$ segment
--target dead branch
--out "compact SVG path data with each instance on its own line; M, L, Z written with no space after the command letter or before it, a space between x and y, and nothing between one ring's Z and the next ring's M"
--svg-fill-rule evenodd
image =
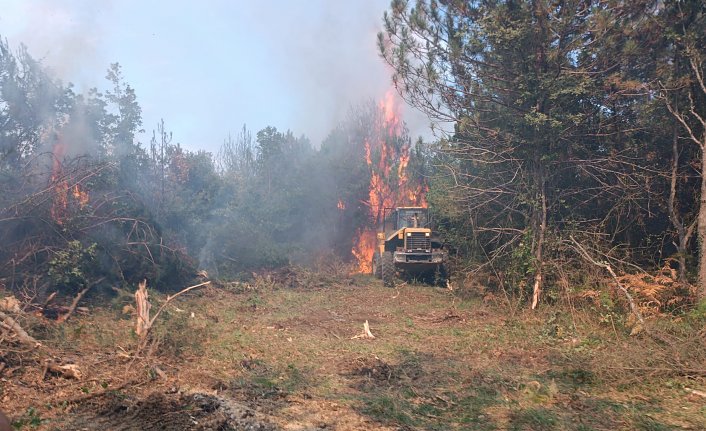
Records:
M631 311L639 321L643 328L645 328L645 323L643 317L635 303L633 297L625 287L621 283L619 279L609 263L595 260L588 252L571 234L569 237L576 249L582 257L592 264L605 269L610 274L619 290L624 294L629 304Z
M74 299L68 309L66 313L60 316L57 320L60 322L66 322L71 316L75 311L80 301L87 292L94 286L98 284L106 278L102 277L96 281L87 285L84 289L79 292Z
M39 342L28 334L13 318L6 314L0 311L0 328L9 331L14 334L21 343L30 347L35 348L41 346Z
M48 307L48 306L58 293L58 291L55 291L48 296L44 302L41 308L44 309Z
M152 318L149 325L150 327L153 325L157 318L168 304L172 300L181 295L193 289L211 284L211 281L206 281L186 288L180 291L173 295L169 295L166 300L158 310Z

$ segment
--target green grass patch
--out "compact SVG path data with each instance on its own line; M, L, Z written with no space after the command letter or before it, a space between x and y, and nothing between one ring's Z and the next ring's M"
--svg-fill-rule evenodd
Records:
M251 360L246 363L247 370L246 374L235 379L230 386L231 390L241 395L247 399L275 399L282 398L301 390L310 384L310 380L306 377L304 372L298 368L295 364L289 364L284 367L270 367L262 361L256 360Z
M545 431L557 429L559 421L557 415L551 410L543 408L530 408L528 409L518 410L512 413L510 421L510 431Z
M388 424L393 424L411 426L418 424L409 414L412 410L411 406L408 401L399 398L395 396L385 395L374 395L376 396L365 397L362 412L378 422Z

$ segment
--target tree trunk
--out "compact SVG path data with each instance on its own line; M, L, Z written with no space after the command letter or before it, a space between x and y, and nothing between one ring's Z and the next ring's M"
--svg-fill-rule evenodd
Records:
M532 293L532 309L535 309L539 303L539 297L542 292L543 277L542 268L544 265L544 239L547 229L547 196L544 189L544 182L542 178L542 183L540 186L540 195L541 207L539 217L539 228L537 234L537 246L534 257L535 259L534 286Z
M680 217L677 199L676 197L678 180L679 155L678 140L678 133L676 125L673 132L672 153L672 163L670 183L669 206L669 217L672 224L676 230L678 243L677 248L678 262L679 266L678 278L681 283L687 283L686 258L688 244L693 233L693 225L686 228L684 224L684 220Z
M535 260L535 269L533 291L531 307L534 311L538 305L543 285L543 252L547 222L547 205L544 163L542 159L542 154L547 154L551 146L545 148L542 144L542 151L535 150L534 158L535 180L539 193L539 206L535 220L536 237ZM543 77L547 70L547 48L545 44L548 38L547 12L543 1L532 1L534 18L536 22L536 35L537 39L535 57L535 69L538 77ZM537 101L536 108L537 112L545 114L548 99L546 95L540 95ZM536 144L545 143L546 136L539 133L535 133Z
M706 134L705 132L701 152L701 179L700 202L698 217L698 223L699 259L698 282L699 282L698 291L698 295L700 299L706 299Z

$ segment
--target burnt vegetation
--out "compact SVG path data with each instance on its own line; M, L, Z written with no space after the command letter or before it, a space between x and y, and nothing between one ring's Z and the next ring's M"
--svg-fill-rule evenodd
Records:
M305 137L270 126L253 134L246 126L224 140L216 154L186 150L177 143L164 121L158 124L149 143L141 143L136 136L142 131L141 109L133 89L123 81L119 64L112 64L107 75L110 90L76 94L71 87L56 80L22 48L15 54L5 42L2 46L2 243L2 280L7 289L39 304L54 292L70 296L100 278L102 287L131 287L146 277L158 290L169 291L196 277L197 270L205 270L214 278L231 279L257 271L297 264L310 264L321 258L351 260L356 234L370 227L368 199L370 176L375 169L365 157L366 147L371 159L381 159L381 146L396 155L403 149L416 184L423 182L421 143L414 147L401 125L389 137L383 128L385 109L372 100L351 109L348 119L334 129L318 149ZM400 173L399 160L391 159L382 168Z
M568 429L587 410L594 412L579 429L668 429L668 425L703 426L701 419L643 416L641 409L663 413L656 400L617 402L596 388L613 381L627 389L645 377L681 390L706 378L706 19L706 8L702 1L393 1L378 39L380 56L393 70L394 95L423 112L440 128L433 143L411 137L391 101L360 101L321 143L272 126L256 131L236 124L215 153L185 149L163 120L146 143L138 95L124 79L118 62L109 66L105 88L78 93L72 84L59 81L25 49L0 41L0 374L7 364L19 370L28 353L44 342L57 351L80 339L84 326L61 329L54 321L65 322L88 304L110 312L123 326L93 334L108 346L130 333L125 357L164 379L155 356L196 357L208 337L250 352L238 356L210 344L208 351L242 372L222 377L217 386L231 397L270 414L298 396L332 398L328 378L359 393L355 410L378 425L428 429ZM386 287L361 273L372 272L376 227L388 206L428 206L451 263L448 290L428 286L420 293L413 279ZM137 401L112 394L104 405L106 425L119 423L129 405L138 421L156 408L194 413L172 417L179 426L217 411L214 428L227 429L234 408L226 399L174 392ZM194 306L206 319L166 309L152 337L137 342L132 332L133 292L144 279L158 298L189 287L209 286L206 296L239 304L209 308L200 296ZM348 371L308 377L318 368L310 363L269 364L285 350L261 351L251 332L229 329L232 322L245 327L250 318L272 346L288 339L290 330L310 343L306 355L340 354ZM371 325L394 334L396 345L384 345L385 360L372 347L341 349L342 332L366 322L372 309ZM432 304L430 317L419 303L403 302L406 289ZM67 373L66 364L45 362L43 375ZM429 353L419 327L445 348ZM312 303L312 313L285 314L300 301ZM367 285L376 299L369 305L352 286ZM345 291L347 303L338 308L330 288ZM482 366L468 370L460 355L472 355ZM390 294L397 301L398 315L385 310ZM80 417L90 424L93 412L83 404ZM494 363L522 370L514 376ZM702 391L687 389L698 400L706 396ZM306 326L309 318L327 325ZM467 319L482 329L470 332Z

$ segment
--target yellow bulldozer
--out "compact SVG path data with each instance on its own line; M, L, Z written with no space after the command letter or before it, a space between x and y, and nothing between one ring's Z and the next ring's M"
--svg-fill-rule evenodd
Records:
M403 276L431 281L439 285L445 285L447 277L447 254L438 236L433 231L428 209L421 207L398 207L384 209L382 221L377 233L377 244L373 259L373 272L376 277L381 278L386 286L390 287L394 286L395 277L399 274Z

